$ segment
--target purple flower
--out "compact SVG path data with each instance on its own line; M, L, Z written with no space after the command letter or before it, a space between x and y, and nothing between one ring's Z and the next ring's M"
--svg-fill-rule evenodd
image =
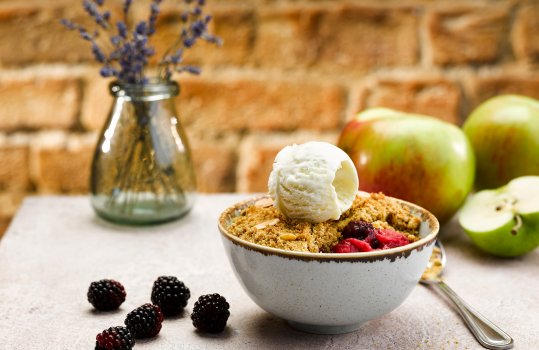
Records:
M178 49L176 53L173 55L169 57L169 59L170 63L174 64L178 64L182 62L183 49Z
M93 41L93 37L87 32L85 28L81 27L78 27L80 35L83 40L92 41Z
M118 21L116 25L117 25L118 34L124 39L127 39L128 34L127 33L127 27L125 23L121 21Z
M74 30L78 28L78 26L76 24L69 20L65 19L61 19L60 22L63 25L68 29L70 30Z
M96 60L101 63L104 63L108 60L103 52L95 42L93 42L92 45L92 53L93 53Z
M123 0L123 18L115 19L115 25L110 25L113 15L111 11L104 9L105 0L82 0L82 5L85 11L95 24L92 28L84 26L63 18L60 23L70 30L77 30L83 39L90 42L92 53L97 62L103 64L100 73L103 77L114 77L122 83L143 84L150 80L145 75L145 70L149 63L149 58L157 53L149 40L155 32L162 0L150 0L149 15L146 20L140 20L136 22L128 21L128 17L132 4L132 0ZM211 17L203 13L204 0L183 0L185 9L181 14L181 27L176 40L169 49L165 51L159 64L158 79L170 80L174 72L200 74L200 68L183 64L183 56L186 49L194 46L199 39L212 43L221 44L220 39L208 33L208 27ZM107 36L104 40L97 40L101 34ZM100 46L108 41L109 46Z
M201 71L199 67L191 66L181 66L176 68L176 71L181 73L182 72L187 72L191 74L198 75L202 72Z
M138 23L135 29L136 34L141 35L146 35L147 31L146 21L142 21Z
M155 32L155 25L156 27L157 18L159 14L159 5L160 1L156 0L154 0L151 5L150 8L150 15L148 23L149 23L148 34L149 35L153 35Z
M108 26L107 21L100 12L99 12L94 3L93 3L88 0L83 0L83 7L88 14L92 17L97 24L104 29L108 29Z
M108 66L104 66L106 67L101 68L100 72L101 76L106 77L116 76L118 75L118 71L115 69Z
M198 20L194 22L191 27L191 32L192 32L194 36L199 37L206 31L206 23L200 20Z
M124 4L123 8L124 18L127 17L130 8L132 3L132 0L124 0Z
M122 40L122 37L118 36L120 35L115 35L110 38L111 43L116 47L118 47L120 44Z

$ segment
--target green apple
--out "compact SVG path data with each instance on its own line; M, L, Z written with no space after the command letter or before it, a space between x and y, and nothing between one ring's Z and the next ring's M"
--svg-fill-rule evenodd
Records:
M539 101L528 97L513 95L503 95L489 99L475 109L467 119L463 126L463 130L470 140L475 153L476 161L476 189L495 188L505 185L513 178L528 175L539 175Z
M350 156L356 167L359 178L359 189L368 192L382 192L387 195L403 199L417 204L432 212L441 222L445 222L455 213L465 200L473 186L475 166L473 151L467 138L457 126L432 117L415 114L410 114L384 108L371 108L359 114L345 126L341 133L338 146Z
M539 246L539 176L525 176L514 179L499 189L481 191L471 196L462 208L459 215L459 223L464 230L478 247L485 251L498 256L509 257L519 256L529 252Z

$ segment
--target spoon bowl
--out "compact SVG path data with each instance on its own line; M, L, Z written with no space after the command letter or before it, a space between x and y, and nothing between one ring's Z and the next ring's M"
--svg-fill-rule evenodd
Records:
M495 350L510 349L514 346L514 340L505 332L462 300L443 280L442 275L447 262L445 250L440 240L436 240L427 268L421 277L420 282L425 285L436 288L445 294L455 305L457 309L472 333L481 345L486 348Z

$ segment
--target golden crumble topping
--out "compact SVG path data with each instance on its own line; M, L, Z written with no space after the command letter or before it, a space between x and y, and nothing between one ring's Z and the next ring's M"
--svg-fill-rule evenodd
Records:
M240 216L234 219L229 229L230 233L244 240L266 246L294 251L311 252L330 252L332 247L338 243L341 238L341 233L350 221L363 221L371 223L376 228L390 229L403 233L411 243L419 239L419 231L420 219L413 215L410 210L392 199L387 197L380 193L374 193L367 197L356 196L350 209L341 215L340 220L331 220L320 223L312 223L302 220L288 219L275 208L270 198L265 198L258 201L253 205L244 209Z

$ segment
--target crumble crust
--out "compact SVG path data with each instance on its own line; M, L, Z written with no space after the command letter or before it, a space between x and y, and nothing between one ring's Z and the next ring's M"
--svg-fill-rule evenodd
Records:
M293 251L310 252L331 252L331 248L339 242L342 230L353 220L369 222L376 228L383 229L390 229L400 232L406 236L410 242L418 241L419 237L419 228L421 220L412 214L409 209L380 193L373 193L368 197L356 196L351 208L341 215L340 220L330 220L320 223L311 223L307 221L287 218L273 206L273 201L269 198L265 198L258 201L253 205L245 208L239 216L235 218L229 228L229 232L239 238L256 244Z

